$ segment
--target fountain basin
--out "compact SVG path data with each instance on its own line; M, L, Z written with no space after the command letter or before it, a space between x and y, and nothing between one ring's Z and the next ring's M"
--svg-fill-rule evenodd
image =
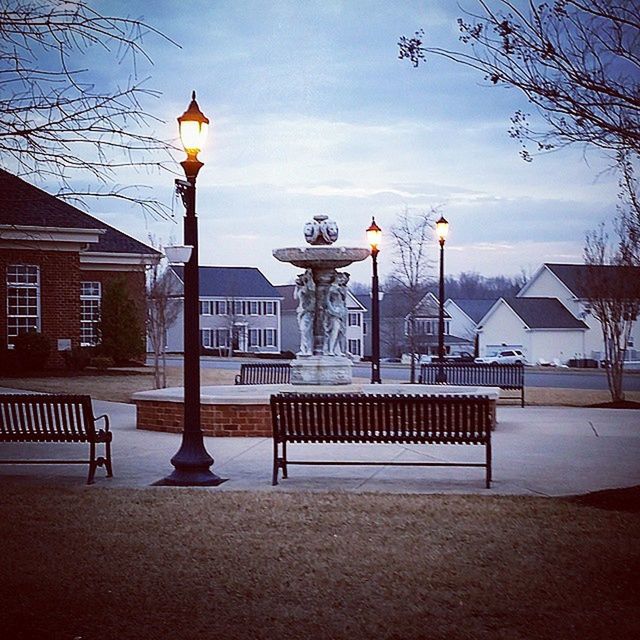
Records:
M309 268L313 269L318 267L328 270L346 267L352 263L362 261L369 257L370 253L369 249L357 247L313 246L295 247L275 249L272 253L277 260L305 269Z
M489 397L493 402L495 416L495 406L500 395L500 389L495 387L467 387L451 385L417 385L398 383L383 384L354 383L346 385L324 385L310 386L285 384L275 385L224 385L203 387L201 391L201 427L205 436L271 437L272 433L270 406L270 396L279 392L318 393L414 394L435 396L452 395L479 395ZM178 433L182 433L184 408L184 391L182 387L178 387L134 393L132 399L136 407L136 428L141 429Z

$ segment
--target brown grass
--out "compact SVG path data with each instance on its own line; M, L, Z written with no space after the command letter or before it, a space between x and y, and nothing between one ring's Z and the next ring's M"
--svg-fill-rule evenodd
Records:
M362 639L464 638L477 639L640 638L640 520L637 514L600 510L560 500L515 497L246 493L169 489L118 490L33 488L3 482L0 509L0 603L0 637L18 640L35 638L123 640L211 638Z
M20 378L0 378L0 387L4 387L54 393L73 393L90 395L93 399L128 403L132 394L138 391L154 389L154 378L151 368L140 368L121 375L79 375L64 377ZM203 369L201 371L201 385L233 384L237 371L222 369ZM183 382L182 367L167 367L167 382L169 387L182 386Z
M128 403L133 392L154 389L154 382L150 367L130 370L119 375L114 370L107 375L80 375L64 377L20 378L0 378L0 387L4 387L55 393L71 393L86 394L95 399ZM610 393L605 390L563 389L528 387L525 394L527 405L544 405L584 406L611 401ZM235 374L239 371L239 363L238 370L212 369L201 368L201 385L234 385ZM183 380L181 367L167 367L168 387L182 386ZM640 402L640 391L626 392L627 399ZM503 396L520 397L517 392L503 392ZM354 382L368 382L368 378L354 378Z

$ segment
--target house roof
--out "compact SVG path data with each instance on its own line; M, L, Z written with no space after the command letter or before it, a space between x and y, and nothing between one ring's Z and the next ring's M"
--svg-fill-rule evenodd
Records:
M611 291L620 291L621 295L626 296L630 294L640 296L640 267L607 265L596 266L580 264L545 263L542 268L551 271L565 286L572 294L581 299L588 298L593 291L594 283L599 288ZM525 285L519 295L523 293L529 286Z
M588 329L587 325L582 321L578 319L556 298L534 297L511 297L502 299L523 321L531 329Z
M418 318L439 318L439 302L437 297L431 292L427 292L415 308L415 316ZM444 318L451 318L450 314L445 309L444 314Z
M89 244L87 252L125 253L161 256L160 252L142 243L56 197L1 169L0 170L0 224L18 227L22 226L73 229L89 229L104 230L97 243Z
M297 302L294 297L295 284L290 284L288 285L277 285L274 287L282 297L283 299L281 303L281 310L283 313L289 311L295 311L297 308Z
M199 266L200 296L207 297L238 298L275 298L280 300L283 296L256 267L249 267ZM171 266L173 270L181 281L184 282L184 266Z
M477 324L486 314L495 303L497 299L470 299L452 298L451 301L455 304L472 320Z

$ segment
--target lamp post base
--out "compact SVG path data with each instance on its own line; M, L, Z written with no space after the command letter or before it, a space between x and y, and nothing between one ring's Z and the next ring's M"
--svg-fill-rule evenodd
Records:
M196 428L192 427L183 432L181 446L177 453L172 457L171 462L175 469L170 475L154 483L153 486L216 486L226 481L211 472L210 468L213 464L214 460L207 452L204 445L202 433L199 424Z
M177 469L168 476L158 481L154 482L152 486L175 486L179 487L198 486L217 486L227 481L214 474L208 469L200 469L195 468L191 469Z
M442 384L447 383L447 377L445 372L441 369L439 369L436 374L436 384Z

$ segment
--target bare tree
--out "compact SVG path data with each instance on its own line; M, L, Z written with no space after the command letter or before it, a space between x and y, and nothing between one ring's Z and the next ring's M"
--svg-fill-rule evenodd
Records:
M622 261L626 264L640 266L640 199L638 195L638 187L634 171L633 154L620 152L618 161L618 165L621 169L621 174L619 182L620 190L618 197L619 201L618 210L618 225L617 230L620 241L620 252Z
M410 357L410 382L415 383L416 360L420 347L420 337L416 332L415 321L417 308L425 293L430 278L429 274L432 267L432 262L427 255L434 242L434 232L435 210L412 215L406 208L398 217L391 229L393 241L393 270L390 276L390 284L402 292L406 300L408 309L406 320L406 334Z
M153 353L154 375L155 389L166 387L166 347L167 329L176 322L181 310L179 287L170 269L159 261L149 268L147 282L147 332Z
M476 0L478 11L458 20L462 43L471 48L460 51L424 45L425 34L423 29L410 38L402 37L399 43L401 58L408 58L416 68L431 53L478 70L494 85L504 85L521 91L546 123L545 130L537 131L530 126L529 114L518 110L512 117L511 135L523 144L521 153L526 160L532 159L525 143L534 141L539 151L577 142L615 151L630 150L637 154L640 150L640 0L613 2L609 0L558 0L546 3L529 2L525 5L507 0Z
M161 122L144 108L147 98L160 95L147 86L147 79L140 76L138 64L151 62L143 47L143 36L149 35L169 39L141 20L102 15L82 0L52 2L45 0L4 0L0 6L0 164L7 170L22 176L54 181L59 187L58 196L83 205L87 197L110 197L135 203L147 211L159 214L166 213L166 206L152 197L146 196L139 185L119 186L116 181L119 171L127 169L161 170L169 168L171 145L150 133L151 126ZM117 64L119 78L126 77L125 81L110 87L96 85L90 65L102 56ZM93 186L78 189L79 182Z
M597 229L587 233L584 252L585 262L589 266L584 286L592 313L601 325L605 354L607 378L612 400L616 402L624 400L623 384L624 361L631 330L638 317L640 309L640 279L638 275L638 268L625 264L624 256L618 251L611 252L608 235L602 223Z

